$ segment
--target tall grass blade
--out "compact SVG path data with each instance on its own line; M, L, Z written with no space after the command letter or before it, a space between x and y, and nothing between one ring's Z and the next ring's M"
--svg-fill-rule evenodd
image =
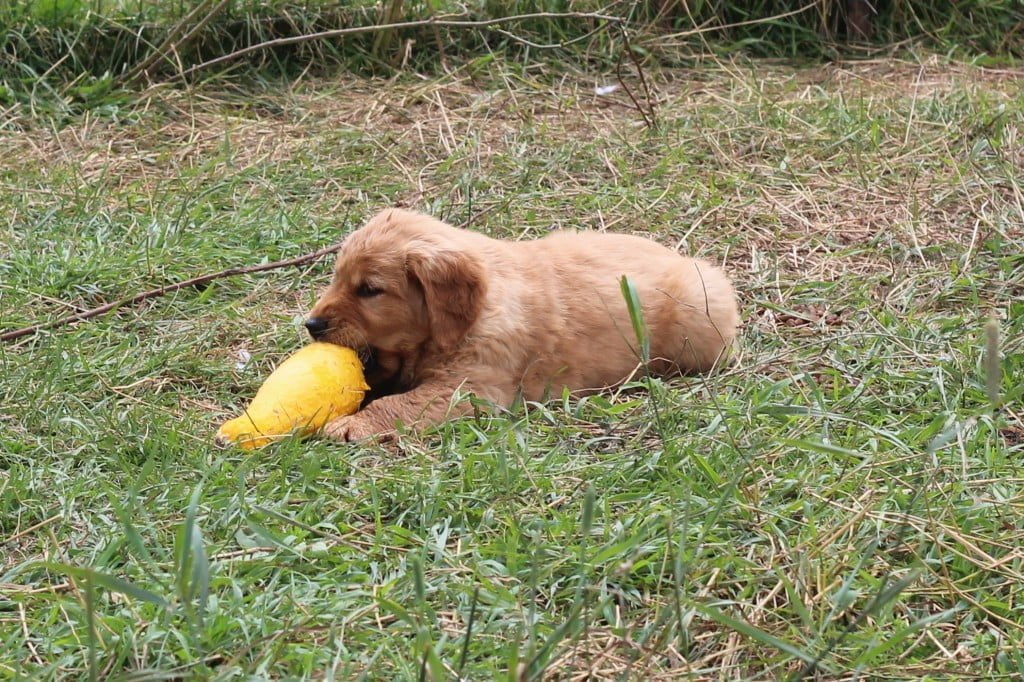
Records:
M203 489L200 484L194 490L178 535L178 545L176 567L176 582L179 599L187 613L192 613L193 604L198 598L199 606L199 623L204 619L209 592L209 563L205 550L200 530L197 523L198 504Z
M27 564L25 568L35 568L57 572L85 581L89 581L93 584L138 600L154 604L163 608L169 607L167 600L155 593L140 587L124 579L88 568L70 565L58 562L38 562Z
M461 679L468 655L479 595L479 585L477 585L474 590L470 606L470 612L467 620L466 633L464 637L463 643L457 668L458 677Z
M87 631L88 641L88 658L89 678L90 682L97 682L99 677L97 649L98 649L96 626L95 601L95 586L93 581L88 578L84 580L85 586Z
M620 281L622 294L625 299L635 337L639 343L641 359L645 366L650 362L650 343L649 332L643 317L643 312L638 292L634 283L628 276L623 276Z
M993 410L1001 409L1002 403L1000 393L1001 377L1000 354L1000 342L999 323L994 317L990 317L985 324L986 347L984 361L986 387L988 398Z

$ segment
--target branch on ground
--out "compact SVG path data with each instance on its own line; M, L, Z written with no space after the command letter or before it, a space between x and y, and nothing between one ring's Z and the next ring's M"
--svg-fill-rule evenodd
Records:
M215 280L239 275L256 273L293 266L302 265L316 260L325 255L337 252L341 247L340 243L297 257L259 265L229 268L218 272L205 274L197 277L153 289L94 308L48 322L0 333L0 341L10 341L45 330L61 327L75 322L97 317L113 310L126 306L134 305L146 300L166 295L184 288L199 286Z
M427 19L334 29L311 34L274 39L255 44L192 66L175 75L179 78L185 78L198 71L242 57L253 52L305 42L330 39L350 35L375 32L389 32L400 29L425 27L470 28L487 28L509 23L535 19L592 19L617 25L624 21L622 17L590 12L538 12L483 20L464 20L434 17ZM551 48L564 46L560 43L551 45L537 46ZM530 42L511 36L523 42Z

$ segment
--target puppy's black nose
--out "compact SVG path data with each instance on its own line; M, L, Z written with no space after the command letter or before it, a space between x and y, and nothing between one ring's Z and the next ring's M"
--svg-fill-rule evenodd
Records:
M305 321L304 325L310 334L314 339L318 339L324 335L328 328L329 324L326 319L318 317L311 317Z

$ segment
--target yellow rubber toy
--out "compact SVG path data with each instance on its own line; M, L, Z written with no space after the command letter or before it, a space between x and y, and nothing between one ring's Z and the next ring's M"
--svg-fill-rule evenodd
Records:
M359 409L364 395L369 388L365 381L362 364L354 350L336 345L318 342L307 345L289 357L274 370L257 392L244 414L223 424L216 434L216 442L221 445L233 443L245 449L255 449L284 438L292 434L309 435L318 431L328 422L338 417L353 414Z

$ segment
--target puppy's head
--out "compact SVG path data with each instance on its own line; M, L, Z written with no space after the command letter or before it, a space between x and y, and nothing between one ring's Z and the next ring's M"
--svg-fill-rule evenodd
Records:
M482 266L459 240L459 232L427 216L398 210L388 210L376 216L346 239L337 257L333 279L310 313L305 325L314 339L351 347L362 353L364 361L381 356L402 358L415 354L453 350L466 335L481 312L485 288Z

